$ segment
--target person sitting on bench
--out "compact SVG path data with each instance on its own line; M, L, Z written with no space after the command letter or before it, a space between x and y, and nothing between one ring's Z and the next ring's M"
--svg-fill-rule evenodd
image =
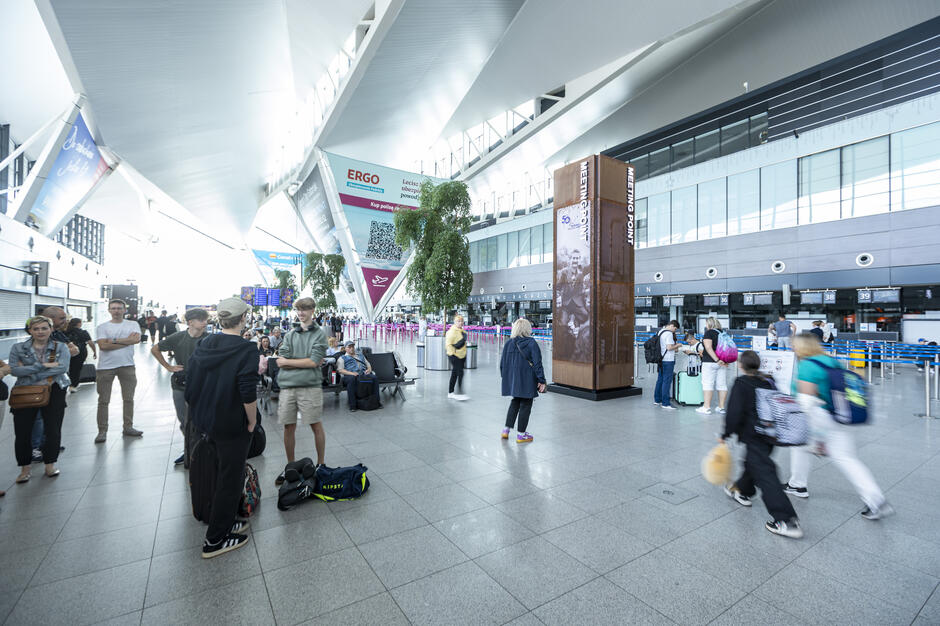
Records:
M357 389L360 382L370 384L377 403L379 392L376 376L372 372L372 366L364 356L356 353L355 343L351 340L344 343L345 353L342 357L337 359L337 371L343 376L343 381L346 386L350 411L357 411Z

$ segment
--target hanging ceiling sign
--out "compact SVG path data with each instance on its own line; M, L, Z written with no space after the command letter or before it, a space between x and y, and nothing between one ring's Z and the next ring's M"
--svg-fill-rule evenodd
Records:
M48 172L38 171L34 184L41 185L34 200L28 191L23 197L23 203L17 210L16 219L34 227L47 236L53 236L81 205L96 185L111 169L102 156L82 116L79 112L65 135L54 162Z

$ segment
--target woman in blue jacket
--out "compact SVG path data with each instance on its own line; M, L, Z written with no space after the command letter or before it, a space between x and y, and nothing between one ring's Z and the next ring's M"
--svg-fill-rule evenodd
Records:
M67 375L70 359L68 344L52 340L53 324L48 317L36 316L27 320L26 327L31 339L12 345L8 359L12 375L16 377L14 388L24 385L50 385L50 395L48 404L42 407L13 409L15 441L14 445L17 462L20 467L20 473L16 480L19 484L29 480L32 461L32 432L34 422L41 409L45 432L45 440L42 449L46 477L59 476L59 471L55 466L60 448L61 428L66 406L66 390L71 383Z
M517 424L516 443L527 443L533 441L532 435L527 432L527 427L533 400L540 393L545 393L546 383L542 363L540 348L532 337L532 325L527 319L519 318L513 323L510 340L505 344L501 357L500 372L502 379L502 395L512 397L507 414L506 422L501 437L508 440L510 431Z

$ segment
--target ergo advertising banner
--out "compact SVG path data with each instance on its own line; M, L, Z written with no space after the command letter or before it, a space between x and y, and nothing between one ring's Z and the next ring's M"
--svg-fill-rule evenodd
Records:
M398 208L414 209L418 207L421 183L428 178L437 185L443 180L326 153L349 228L353 244L360 257L365 281L372 305L375 307L404 266L409 252L395 244L394 211Z

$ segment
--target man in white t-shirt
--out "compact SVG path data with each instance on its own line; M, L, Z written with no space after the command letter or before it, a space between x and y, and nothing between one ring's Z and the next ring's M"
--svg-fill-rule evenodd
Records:
M98 326L97 331L97 344L100 350L96 379L98 394L98 408L97 412L98 434L94 443L102 443L106 441L108 426L108 410L114 378L117 377L120 383L123 402L123 435L133 437L140 437L143 433L133 427L134 395L137 380L134 362L134 347L141 342L140 328L137 322L123 319L127 308L125 302L119 299L111 299L108 306L111 320Z
M663 409L675 410L671 403L671 388L676 356L676 350L680 347L675 334L679 327L679 321L672 320L659 332L659 344L662 361L659 365L659 371L654 394L654 403L661 405Z

